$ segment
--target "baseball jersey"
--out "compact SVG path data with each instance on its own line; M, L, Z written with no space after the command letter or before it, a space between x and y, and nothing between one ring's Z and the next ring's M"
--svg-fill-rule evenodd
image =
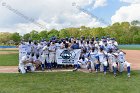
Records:
M27 53L31 53L33 48L32 49L33 45L31 44L27 44Z
M81 48L85 47L83 43L79 43L79 47Z
M19 62L20 65L24 65L24 61L29 60L31 60L26 56L27 55L23 56Z
M44 46L43 49L43 55L48 55L49 54L49 50L48 52L49 48L48 46Z
M118 56L118 60L121 62L124 62L125 60L125 54L122 52L120 52Z
M98 52L99 60L101 63L107 61L107 59L105 53L101 52Z
M37 48L40 55L41 53L42 55L43 49L43 45L41 44L39 44Z
M34 43L33 48L33 53L38 54L39 52L37 48L38 48L38 45L35 45Z
M26 45L22 44L19 46L19 50L20 54L22 52L27 52L27 45L25 44Z
M81 59L77 62L80 64L86 65L86 64L88 60L87 58L83 59L85 60Z
M90 53L83 53L83 55L86 59L87 58L90 56Z
M87 50L88 53L90 49L90 44L85 44L85 46Z
M55 45L52 45L49 47L50 53L55 53L56 47Z
M98 52L95 50L96 51L91 51L90 54L91 59L95 59L96 55L97 57Z
M60 43L56 43L56 49L60 49L61 47L61 43L59 44Z
M111 53L106 54L108 55L108 59L112 62L117 62L117 58Z

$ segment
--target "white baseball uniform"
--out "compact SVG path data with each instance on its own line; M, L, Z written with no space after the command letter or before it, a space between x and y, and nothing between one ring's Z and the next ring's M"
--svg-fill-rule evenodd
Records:
M19 68L22 74L26 73L26 67L29 66L32 72L35 71L35 68L33 64L31 63L23 63L26 62L28 60L29 60L31 59L26 56L26 55L24 56L23 56L19 63Z
M100 70L102 73L104 66L107 66L107 59L105 55L106 54L102 52L98 52L99 59L100 63Z
M54 63L55 62L55 58L56 48L55 43L54 45L50 45L49 50L49 63Z

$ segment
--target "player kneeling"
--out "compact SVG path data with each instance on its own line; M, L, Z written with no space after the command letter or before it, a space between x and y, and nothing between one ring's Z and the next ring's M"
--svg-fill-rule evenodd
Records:
M39 69L41 65L42 61L39 55L38 54L35 56L33 56L33 63L35 66L36 70L40 70ZM41 66L41 68L42 68L42 67Z
M109 71L114 73L114 77L116 77L118 67L117 62L118 53L112 53L112 52L111 50L108 54L108 58L109 66Z
M26 54L28 55L23 56L19 62L19 69L18 67L19 72L21 72L23 74L27 73L27 71L29 71L34 72L35 70L35 65L34 67L33 62L30 58L30 55Z
M77 71L79 68L84 69L88 69L90 73L91 71L92 73L91 64L91 59L90 61L87 57L86 59L84 56L82 57L78 60L78 64L76 64L75 69L72 71Z
M125 67L127 70L127 76L130 77L130 63L126 61L119 63L119 71L122 73L124 70Z
M100 64L100 72L104 72L105 76L106 75L108 63L107 62L107 54L105 50L104 52L104 50L101 46L99 53L98 51L98 56Z
M122 73L123 72L125 67L127 67L127 76L130 77L130 63L125 60L125 55L126 53L122 51L120 51L118 55L119 69L120 72Z

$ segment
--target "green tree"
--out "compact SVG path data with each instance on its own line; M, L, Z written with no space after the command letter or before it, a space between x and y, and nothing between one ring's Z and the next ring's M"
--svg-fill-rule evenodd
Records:
M12 34L11 39L12 40L14 41L16 45L18 45L21 39L21 35L20 37L19 33L16 32Z
M99 28L92 29L92 36L102 38L100 37L105 36L105 32L103 28L101 27L97 27Z
M133 40L135 44L140 44L140 34L138 35L134 35Z
M0 44L3 45L7 44L7 41L8 43L11 39L12 34L8 32L1 32L0 35Z
M30 37L30 33L26 33L28 34L24 34L23 39L27 42L28 41Z
M69 33L68 29L61 29L59 33L59 38L61 38L70 37L70 33Z
M80 33L79 31L80 36L89 37L91 37L91 31L90 33L91 29L91 28L83 26L80 27Z
M54 29L53 29L47 33L48 37L47 39L49 40L52 36L59 37L59 31Z
M42 31L39 33L39 37L43 39L47 39L48 37L47 31L45 30L46 31Z
M69 36L68 37L72 36L76 38L81 36L79 36L80 34L80 32L78 28L68 28L67 31L68 34L69 32Z
M30 32L30 36L32 40L40 40L41 39L38 33L39 32L34 30Z

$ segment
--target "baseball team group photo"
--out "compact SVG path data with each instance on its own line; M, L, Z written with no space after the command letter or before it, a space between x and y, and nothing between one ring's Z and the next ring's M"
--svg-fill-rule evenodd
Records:
M53 67L54 69L61 68L67 68L71 67L75 69L72 71L77 71L78 69L82 69L89 70L89 72L95 71L97 74L98 70L100 72L104 72L104 76L108 70L114 73L114 77L116 77L117 71L118 70L121 74L124 70L125 67L127 70L127 76L130 77L130 63L126 61L125 55L126 53L120 49L118 48L118 44L115 38L110 38L110 36L103 36L101 39L101 40L97 37L96 37L94 42L94 37L91 38L91 41L89 37L85 38L86 37L82 36L81 39L72 37L68 38L67 36L65 39L59 39L55 37L51 37L50 41L48 43L47 41L43 39L38 43L37 42L37 41L32 42L30 39L29 42L24 42L26 41L22 40L20 45L19 46L19 72L21 72L23 74L29 71L30 72L34 72L35 70L39 70L40 67L43 72L46 69L52 70Z
M138 10L140 9L140 0L40 0L42 1L34 0L0 0L0 15L1 13L0 22L0 93L139 93L140 91L140 14Z

